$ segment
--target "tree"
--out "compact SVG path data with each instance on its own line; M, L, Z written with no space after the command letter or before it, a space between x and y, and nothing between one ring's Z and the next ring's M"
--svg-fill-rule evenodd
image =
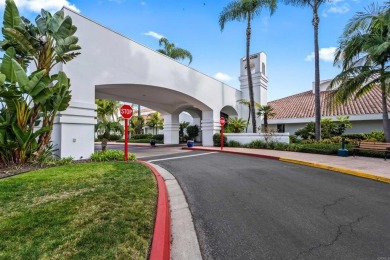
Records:
M141 116L133 116L130 121L131 127L131 128L135 130L133 131L137 134L141 134L141 131L145 124L145 121L143 117Z
M184 131L190 124L189 122L183 121L184 122L180 122L179 133L179 137L181 140L184 136Z
M274 116L276 114L271 106L267 105L263 105L258 108L257 115L259 117L263 116L264 124L264 130L267 131L268 127L268 118Z
M153 113L152 113L147 116L147 120L146 125L156 130L156 135L157 133L157 129L162 127L163 121L161 117L159 112L155 112Z
M118 116L121 105L118 101L106 100L97 99L96 98L95 103L97 106L97 116L99 120L104 121L118 121Z
M238 103L242 105L244 105L248 107L248 115L247 124L245 128L245 132L247 132L247 128L249 124L250 121L251 111L250 101L249 101L245 99L241 99L237 100Z
M261 10L264 8L269 8L271 15L272 15L276 8L277 4L277 0L234 0L227 5L220 14L219 19L219 24L222 32L225 26L225 23L229 21L247 21L246 34L246 67L247 71L248 83L250 102L250 111L252 119L252 128L254 134L257 130L256 127L255 108L253 86L250 64L250 50L251 28L251 22L255 16L260 14Z
M162 49L158 49L157 51L165 55L170 57L175 60L180 60L189 59L189 65L192 61L192 54L187 50L180 48L174 47L176 46L172 43L168 41L169 40L165 38L161 38L159 41L159 46L162 46L163 44L164 48Z
M71 99L70 90L70 80L63 71L54 74L50 72L56 64L69 62L80 53L76 52L81 47L77 45L78 39L74 34L77 30L69 16L64 16L64 11L58 11L53 15L44 10L37 16L35 25L25 18L20 16L14 1L6 0L2 32L4 40L0 44L0 48L5 52L1 66L0 83L0 100L1 104L0 131L0 147L10 147L11 150L1 154L12 157L1 159L6 163L24 163L29 160L37 159L47 148L50 141L55 117L58 112L66 110ZM34 62L36 70L28 76L26 72L30 61ZM34 129L40 124L40 130Z
M326 2L330 2L332 0L284 0L285 3L290 4L295 6L299 6L303 7L308 6L311 8L313 13L312 24L314 28L314 50L315 72L315 126L316 124L315 133L315 140L321 140L321 112L320 89L320 76L319 53L319 43L318 31L320 19L318 14L318 10L321 5Z
M239 133L243 132L243 130L247 127L247 123L244 119L240 118L236 118L232 117L228 119L228 124L227 128L232 132L235 133Z
M339 42L339 46L336 51L334 63L341 66L342 72L333 79L329 87L331 89L336 89L331 96L331 99L336 105L345 103L352 99L357 99L371 91L374 87L379 87L381 92L383 126L386 142L390 142L390 123L388 113L388 98L390 95L390 70L389 66L390 56L390 8L388 4L386 7L379 7L373 4L363 12L358 12L349 22L345 28Z

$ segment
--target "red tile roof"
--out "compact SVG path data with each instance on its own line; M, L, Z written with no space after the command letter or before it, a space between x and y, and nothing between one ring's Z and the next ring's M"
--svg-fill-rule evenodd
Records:
M344 105L341 105L332 110L329 109L329 105L326 98L330 93L332 91L324 91L320 93L321 103L321 116L339 116L356 115L377 114L382 113L381 92L379 88L374 88L373 90L357 100L352 100ZM273 108L275 112L275 116L270 119L310 118L314 116L314 95L312 91L305 92L269 102L266 104ZM388 98L388 110L390 113L390 98Z

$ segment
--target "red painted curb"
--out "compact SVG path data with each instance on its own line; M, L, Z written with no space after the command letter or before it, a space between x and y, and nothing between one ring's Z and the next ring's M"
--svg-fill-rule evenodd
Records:
M197 151L195 150L206 151L212 151L226 153L237 154L241 155L245 155L255 157L270 159L275 160L280 160L280 157L265 155L257 154L242 152L229 151L223 150L218 150L203 148L192 148L184 147L181 149L186 150L190 150Z
M163 179L159 172L151 165L148 162L138 161L142 164L150 168L156 178L158 186L158 200L156 217L150 257L149 260L170 260L170 239L171 235L170 222L170 213L167 188Z

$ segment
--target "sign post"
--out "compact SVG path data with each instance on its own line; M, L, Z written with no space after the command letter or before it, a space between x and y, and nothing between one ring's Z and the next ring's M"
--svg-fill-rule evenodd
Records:
M224 131L225 119L224 117L220 117L221 133L221 141L220 139L221 146L221 150L223 150L224 142L224 135L223 137Z
M125 120L125 135L124 154L124 160L127 161L128 161L128 130L129 120L132 116L133 114L133 110L131 106L129 105L123 104L120 109L120 113Z

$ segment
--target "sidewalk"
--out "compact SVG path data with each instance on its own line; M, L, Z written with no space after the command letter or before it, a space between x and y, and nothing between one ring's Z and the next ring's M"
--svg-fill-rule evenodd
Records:
M269 157L282 161L322 168L356 176L373 179L384 182L390 183L390 160L385 161L384 159L358 156L354 157L351 156L347 157L306 153L261 149L236 148L230 147L224 147L222 151L230 153L247 154L262 157L260 156ZM221 151L220 147L195 147L191 148L186 148L184 149L215 151Z

